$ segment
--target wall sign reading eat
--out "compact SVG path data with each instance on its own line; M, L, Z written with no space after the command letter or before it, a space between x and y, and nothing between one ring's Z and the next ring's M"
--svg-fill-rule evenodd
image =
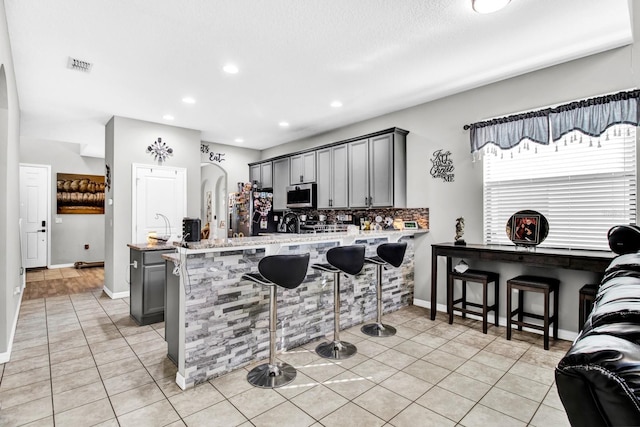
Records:
M226 153L214 152L210 152L210 150L209 146L205 144L201 144L201 153L206 154L208 154L208 160L212 162L213 162L221 163L227 159L224 158L225 154Z

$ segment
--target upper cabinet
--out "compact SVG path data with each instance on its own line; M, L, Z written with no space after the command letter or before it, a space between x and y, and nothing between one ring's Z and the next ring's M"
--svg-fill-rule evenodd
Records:
M355 141L349 142L349 208L386 207L406 207L406 131L396 130L387 134L377 135Z
M287 157L273 160L273 188L273 210L278 211L286 209L286 190L289 185L290 162L290 158Z
M386 130L321 146L315 150L296 153L249 165L251 181L258 181L260 188L274 188L274 210L282 210L286 208L286 186L312 182L317 182L317 208L354 209L376 207L406 207L406 137L408 131L397 128L391 128Z
M272 188L273 184L272 179L272 161L255 164L251 164L249 173L250 177L250 182L254 182L254 181L258 183L258 188Z
M347 181L348 183L348 154L347 145L343 144L319 150L316 152L317 160L316 180L317 184L317 208L345 208L349 207Z
M312 151L296 155L290 157L290 181L291 185L302 183L316 182L316 152Z

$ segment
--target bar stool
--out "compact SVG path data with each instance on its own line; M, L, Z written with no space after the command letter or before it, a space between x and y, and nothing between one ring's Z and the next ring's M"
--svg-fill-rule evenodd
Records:
M482 317L483 325L483 333L487 335L487 316L489 311L494 311L494 325L498 327L499 297L499 274L480 270L469 269L462 273L454 270L448 273L447 290L447 304L449 316L449 324L453 324L453 319L454 311L460 312L465 319L467 314L474 314ZM482 304L467 301L467 282L482 283ZM456 279L462 281L462 296L458 299L454 299L454 282ZM488 306L488 292L487 288L489 283L493 283L494 289L494 305ZM482 308L481 312L468 309L467 306ZM455 306L461 303L461 308Z
M507 340L511 340L512 324L518 325L518 330L522 330L523 326L543 331L544 337L544 349L549 350L549 327L552 322L553 326L553 336L556 340L558 336L558 300L559 280L551 278L527 275L521 275L507 281ZM524 311L524 291L542 293L544 296L544 314L540 315ZM518 308L512 311L512 291L518 289ZM543 320L543 326L523 321L523 317L528 317ZM549 313L550 293L554 293L554 312L552 317ZM513 316L517 314L517 320L513 320Z
M397 268L402 264L407 246L407 242L401 242L397 243L388 243L380 244L377 248L377 257L365 257L365 263L376 265L377 269L376 275L377 281L376 294L377 292L377 312L376 323L368 324L361 327L361 331L368 336L379 337L391 336L396 334L396 329L389 325L383 324L381 319L382 315L382 271L387 265L391 265Z
M248 280L270 287L269 330L270 334L269 361L254 368L247 375L248 382L256 387L267 388L274 388L283 386L293 381L296 376L296 370L290 364L276 362L276 339L277 305L276 285L288 289L295 289L302 283L305 278L308 269L310 254L277 255L266 256L259 261L258 267L259 273L250 273L243 275L242 279Z
M356 275L361 271L364 265L364 259L365 247L362 245L354 245L352 246L341 246L332 248L328 250L326 255L327 263L325 264L318 263L311 266L313 269L333 273L334 277L334 337L332 342L326 342L321 344L316 347L316 353L324 358L337 359L342 359L347 358L355 354L357 350L353 344L340 340L339 336L340 326L340 274Z
M587 318L591 311L595 300L598 288L598 284L585 284L579 291L579 331L582 330Z

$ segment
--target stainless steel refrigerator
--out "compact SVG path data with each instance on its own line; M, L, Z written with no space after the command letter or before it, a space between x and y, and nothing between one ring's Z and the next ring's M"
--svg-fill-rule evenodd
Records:
M244 190L242 191L230 194L230 226L229 233L230 237L255 236L261 233L275 233L277 230L277 225L273 217L273 195L272 191L252 190Z

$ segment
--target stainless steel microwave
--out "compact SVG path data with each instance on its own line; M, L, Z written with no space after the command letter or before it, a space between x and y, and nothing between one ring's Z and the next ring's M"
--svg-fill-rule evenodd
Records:
M286 204L286 208L316 208L317 204L317 184L313 183L301 184L287 187L286 195L287 199Z

